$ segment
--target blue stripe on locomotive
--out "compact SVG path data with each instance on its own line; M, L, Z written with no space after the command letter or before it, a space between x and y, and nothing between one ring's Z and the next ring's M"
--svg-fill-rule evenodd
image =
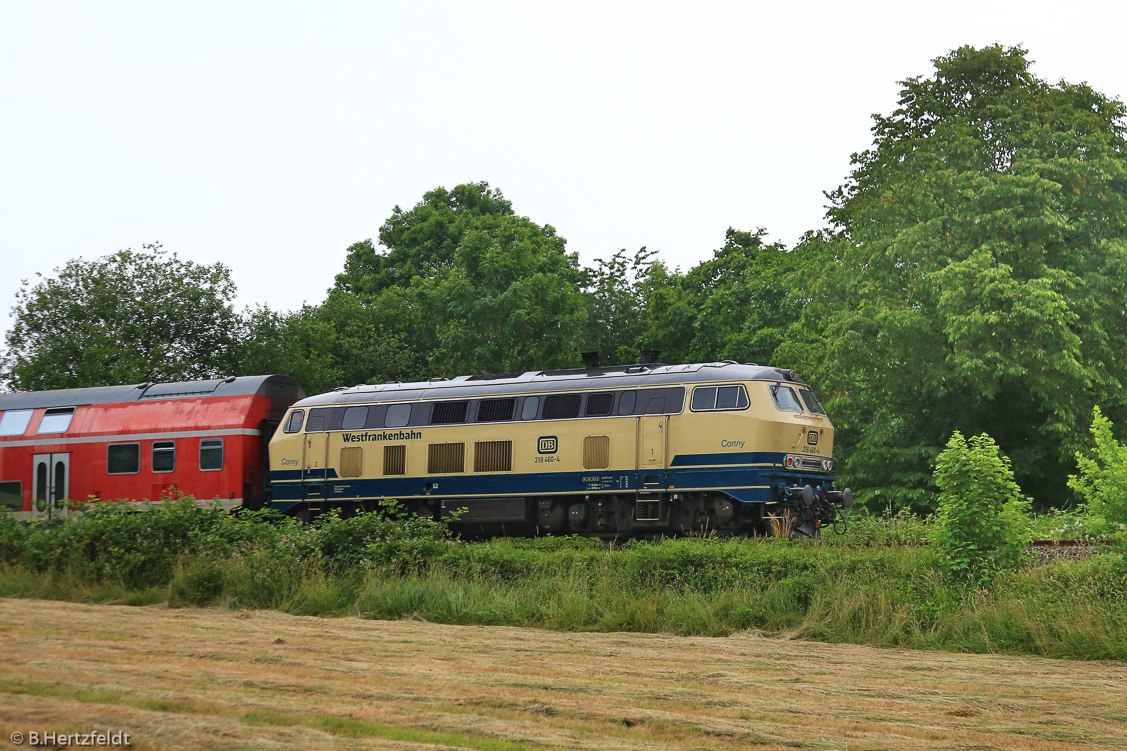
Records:
M270 476L273 487L272 508L283 512L302 502L344 501L362 498L395 498L399 499L496 497L506 496L579 495L592 493L718 490L743 503L765 503L779 500L776 488L780 484L821 484L828 488L834 478L830 475L815 475L783 470L781 453L746 452L742 453L676 455L667 469L615 471L592 470L554 473L447 475L366 479L339 478L334 468L309 470L303 483L301 470L272 471ZM321 492L313 499L303 498L303 487L319 488Z

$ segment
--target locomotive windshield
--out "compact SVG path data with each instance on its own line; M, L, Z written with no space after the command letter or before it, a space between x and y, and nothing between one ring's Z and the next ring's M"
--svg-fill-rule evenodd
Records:
M811 413L819 415L826 415L826 412L820 402L810 390L806 389L799 389L802 398L808 409Z
M795 391L790 387L779 384L771 385L771 391L775 405L779 410L800 413L804 410Z

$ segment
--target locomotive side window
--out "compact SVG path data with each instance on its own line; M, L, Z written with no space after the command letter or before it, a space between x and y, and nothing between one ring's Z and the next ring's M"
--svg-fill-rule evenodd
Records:
M224 465L224 443L222 438L215 439L201 439L200 444L200 469L204 471L215 471L222 470Z
M306 425L306 432L322 432L326 429L325 425L328 410L324 409L314 409L310 411L308 422Z
M524 420L535 420L539 405L539 397L533 396L525 398L522 408L521 419Z
M823 407L819 401L809 389L799 389L801 396L809 411L814 414L821 415L827 415Z
M23 435L30 423L35 410L10 410L3 413L0 417L0 436L12 436Z
M22 483L18 481L10 481L8 482L0 482L0 511L18 511L22 509Z
M395 404L388 407L385 423L385 427L402 427L407 425L409 421L411 413L411 404Z
M731 386L718 386L698 387L694 389L691 404L691 411L698 411L743 410L749 406L749 400L744 385L733 385Z
M405 463L406 445L389 445L384 447L384 475L405 475Z
M64 407L47 409L36 431L37 434L63 433L69 428L75 412L76 407Z
M445 401L443 402L437 402L433 404L430 424L451 424L464 423L466 419L468 407L468 401Z
M600 392L588 395L585 413L586 416L605 416L612 414L614 394L610 392Z
M622 393L620 400L618 411L618 415L631 415L634 411L637 399L637 391L627 391Z
M476 422L508 421L513 419L516 400L515 398L503 398L501 399L488 399L479 401Z
M345 409L341 426L343 430L356 430L364 428L366 424L368 413L368 407L364 406L358 406Z
M300 431L304 417L304 410L295 410L291 415L284 428L284 433L294 433Z
M153 443L151 457L152 471L156 473L171 472L175 470L176 454L176 446L174 441L160 441Z
M791 387L775 384L770 387L771 392L776 408L782 411L801 413L803 409L797 395Z
M108 444L107 449L107 474L137 474L140 470L140 443L125 443L123 444Z
M581 394L557 394L547 396L544 401L543 419L568 419L578 417L581 403Z

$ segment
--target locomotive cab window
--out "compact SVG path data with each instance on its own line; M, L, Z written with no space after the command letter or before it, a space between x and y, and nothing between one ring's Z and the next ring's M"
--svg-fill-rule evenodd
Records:
M284 428L284 433L295 433L300 431L303 423L304 415L304 410L295 410L291 415Z
M827 415L820 402L810 390L806 389L799 389L803 401L810 412L817 415Z
M205 471L215 471L222 470L224 466L224 443L222 438L217 439L201 439L200 444L200 470Z
M27 429L34 413L34 410L10 410L4 412L0 418L0 436L14 436L23 435Z
M748 409L749 401L744 385L732 385L730 386L716 386L698 387L693 390L691 405L691 410L695 412L706 411L739 410Z
M775 406L778 410L800 413L804 411L796 393L791 387L778 384L774 384L770 388Z
M123 444L108 444L107 449L107 474L136 474L140 472L140 443L125 443Z
M75 412L76 407L64 407L47 409L44 414L36 431L37 434L65 433L69 427Z
M155 473L160 473L173 472L175 469L176 457L176 446L174 441L159 441L153 443L151 459L152 471Z

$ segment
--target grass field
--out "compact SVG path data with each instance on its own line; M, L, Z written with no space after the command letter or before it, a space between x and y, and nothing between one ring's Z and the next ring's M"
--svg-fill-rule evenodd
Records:
M519 749L1121 749L1127 747L1127 665L991 655L969 655L815 643L743 634L722 638L613 633L563 633L531 629L293 616L275 612L92 605L24 599L0 599L0 747L7 747L11 732L125 730L140 749L396 749L457 748L504 751Z

